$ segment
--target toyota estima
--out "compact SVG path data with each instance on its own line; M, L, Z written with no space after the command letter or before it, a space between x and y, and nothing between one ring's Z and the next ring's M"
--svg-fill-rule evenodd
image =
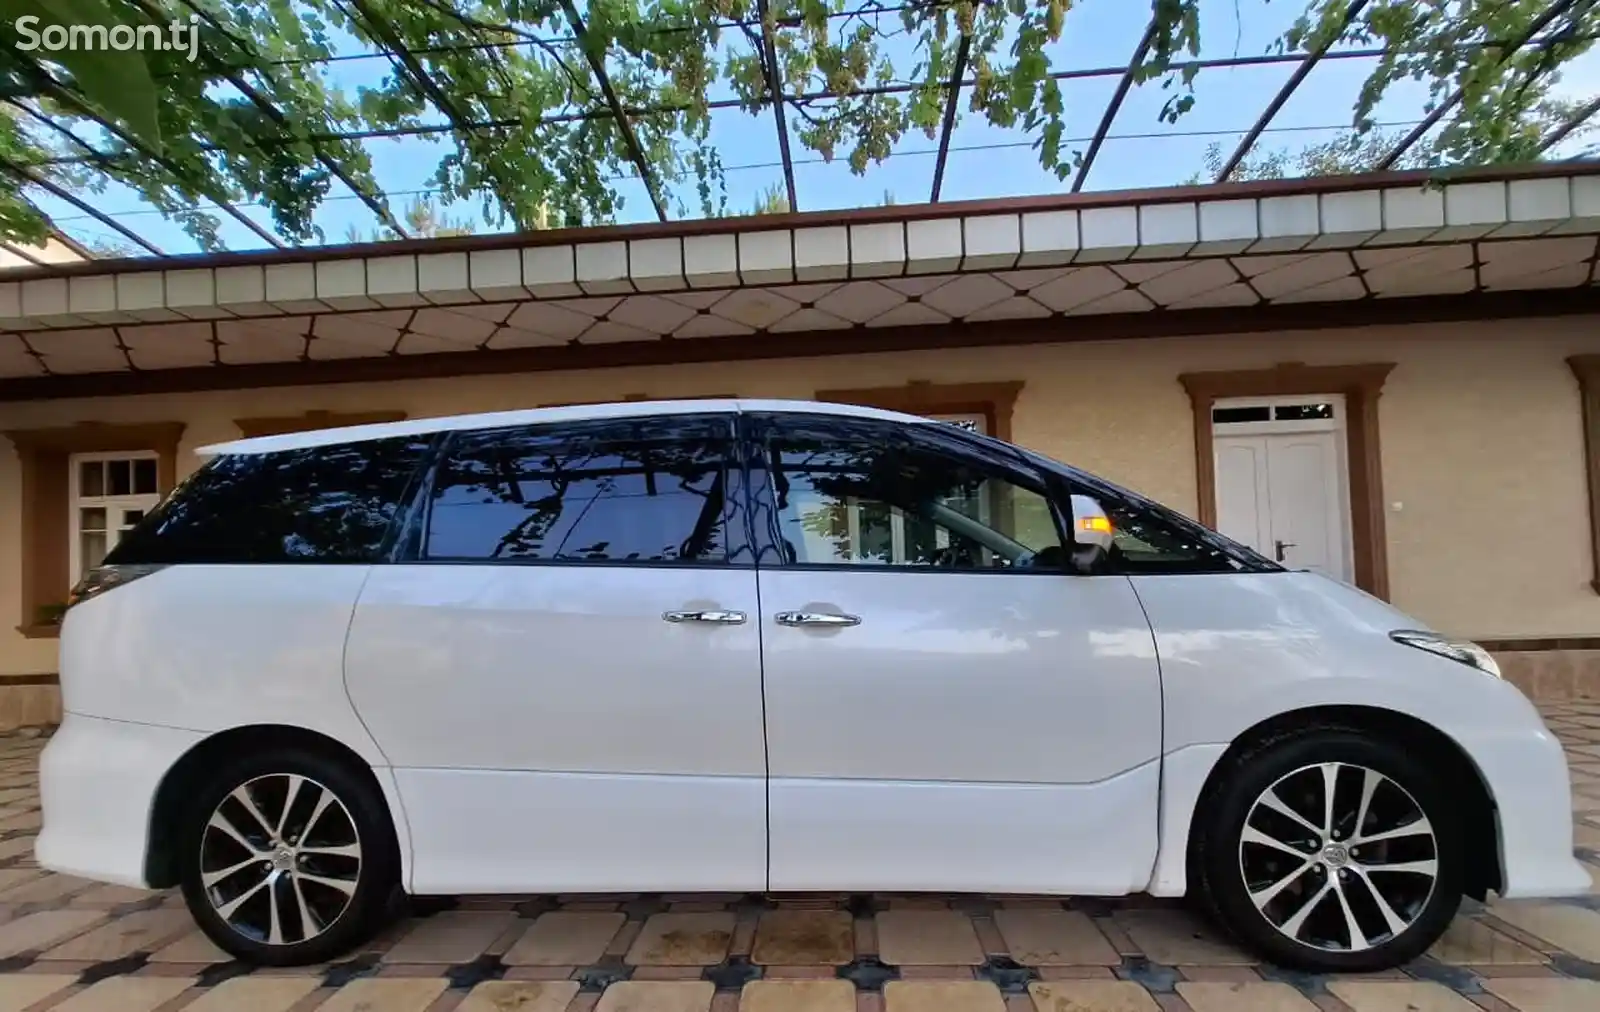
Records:
M1541 897L1585 892L1590 880L1574 858L1568 771L1556 739L1482 648L1437 634L1359 590L1312 573L1292 572L1157 504L1067 466L941 421L806 401L700 400L589 406L401 422L223 444L83 581L65 618L60 667L66 717L42 756L40 864L91 880L181 890L204 932L238 958L281 965L329 960L364 940L404 893L926 891L1190 897L1257 952L1284 965L1327 971L1379 970L1417 956L1440 936L1464 896Z

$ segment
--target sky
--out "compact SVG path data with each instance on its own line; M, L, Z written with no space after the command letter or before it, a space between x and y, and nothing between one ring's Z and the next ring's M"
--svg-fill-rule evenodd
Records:
M1176 185L1203 170L1206 147L1216 142L1229 154L1294 70L1293 64L1203 69L1195 80L1195 106L1175 124L1162 123L1158 113L1173 92L1162 90L1159 79L1130 90L1086 179L1084 190L1100 191ZM1105 75L1063 82L1068 149L1086 149L1114 89L1149 20L1149 4L1130 0L1080 0L1067 15L1063 37L1048 50L1053 70L1109 68ZM901 139L888 159L855 176L841 156L831 164L799 144L790 128L799 211L879 205L888 192L899 205L928 201L938 142L915 130ZM962 106L963 117L953 132L941 196L945 201L1066 192L1070 186L1042 168L1025 132L992 127ZM1333 139L1349 127L1359 87L1374 66L1369 59L1345 59L1320 62L1274 119L1253 152L1300 148ZM771 110L754 117L734 108L713 113L711 138L725 165L729 214L747 211L768 188L784 183ZM1303 9L1301 0L1201 0L1201 59L1265 54ZM367 141L376 176L399 215L414 192L427 193L430 177L452 142L413 138ZM196 243L127 188L113 183L88 201L169 253L196 252ZM373 213L338 183L315 217L328 244L342 243L351 227L370 235L378 224ZM1392 89L1376 112L1379 126L1402 134L1423 117L1425 86L1407 82ZM65 203L40 193L38 203L73 238L127 240ZM1600 91L1599 51L1568 63L1555 94L1586 99ZM348 92L379 83L390 68L382 59L337 63L330 80ZM656 220L645 186L635 176L615 182L624 204L616 220L624 223ZM229 250L259 249L265 241L229 216L219 214L221 238ZM478 219L476 202L445 206L450 217L475 219L480 232L509 231ZM701 214L692 179L682 185L682 199L691 217ZM888 50L905 71L915 62L904 43ZM241 211L270 228L270 218L262 207L241 203ZM1555 157L1578 152L1570 140L1549 153ZM710 98L732 95L724 87Z

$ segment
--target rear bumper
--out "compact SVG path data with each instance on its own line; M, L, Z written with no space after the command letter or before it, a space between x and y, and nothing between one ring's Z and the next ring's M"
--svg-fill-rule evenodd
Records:
M1574 826L1570 777L1562 747L1529 706L1534 727L1508 722L1507 731L1470 737L1461 742L1481 770L1497 807L1504 889L1499 892L1506 899L1536 898L1585 895L1592 885L1589 875L1573 854Z
M35 848L36 861L45 869L93 880L140 888L147 887L144 868L154 799L164 775L187 751L206 736L200 733L68 713L42 753L40 764L42 827Z

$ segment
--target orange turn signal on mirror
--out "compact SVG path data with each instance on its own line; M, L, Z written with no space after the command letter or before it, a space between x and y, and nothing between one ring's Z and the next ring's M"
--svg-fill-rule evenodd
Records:
M1090 516L1079 519L1079 529L1087 532L1109 534L1113 533L1111 522L1105 516Z

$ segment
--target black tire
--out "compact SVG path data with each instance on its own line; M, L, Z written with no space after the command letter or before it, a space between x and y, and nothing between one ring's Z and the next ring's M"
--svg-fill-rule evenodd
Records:
M1312 972L1373 972L1392 968L1424 954L1443 934L1461 904L1466 855L1463 823L1438 777L1417 755L1398 745L1353 728L1320 725L1290 732L1255 746L1229 760L1198 805L1191 869L1198 877L1193 898L1241 942L1282 967ZM1343 771L1335 774L1336 825L1344 827L1327 838L1336 844L1330 860L1322 839L1297 841L1309 863L1305 871L1260 910L1251 896L1245 865L1258 877L1258 895L1270 883L1288 880L1297 861L1284 850L1241 841L1248 820L1274 838L1289 836L1278 812L1251 812L1269 787L1290 795L1289 806L1318 823L1323 779L1321 764L1343 764ZM1368 835L1380 833L1379 816L1391 812L1407 827L1405 803L1413 803L1432 828L1432 843L1420 834L1366 845L1367 854L1337 849L1341 837L1348 843L1366 774L1351 767L1374 771L1391 782L1377 789L1369 812ZM1355 867L1428 860L1429 851L1436 871L1430 888L1420 874L1363 874ZM1325 891L1325 895L1293 938L1277 925L1287 925L1310 897ZM1399 933L1390 932L1384 910L1374 899L1374 880L1392 893L1383 900L1406 925ZM1352 944L1345 904L1349 903L1367 948Z
M195 794L179 828L181 888L188 907L205 934L224 951L247 963L275 966L307 965L338 958L370 938L385 921L398 877L394 832L385 802L364 771L312 751L284 746L238 757L221 765ZM295 799L283 821L285 842L321 803L322 810L300 844L312 848L303 855L286 846L269 855L272 829L250 815L233 793L246 788L269 823L278 817L273 804L290 793L291 778L304 778L294 789ZM281 867L270 885L261 885L232 912L235 924L222 916L218 905L238 900L257 880L266 881L271 860L255 861L252 856L279 860L300 872L296 876ZM207 826L223 804L222 819L242 831L252 848L247 852L237 836ZM269 894L278 904L279 942L271 941ZM239 871L206 884L204 872L239 867ZM354 883L349 894L326 883ZM353 864L349 850L352 836L358 851ZM334 800L325 803L317 789L329 792ZM309 913L314 931L307 930L303 912Z

